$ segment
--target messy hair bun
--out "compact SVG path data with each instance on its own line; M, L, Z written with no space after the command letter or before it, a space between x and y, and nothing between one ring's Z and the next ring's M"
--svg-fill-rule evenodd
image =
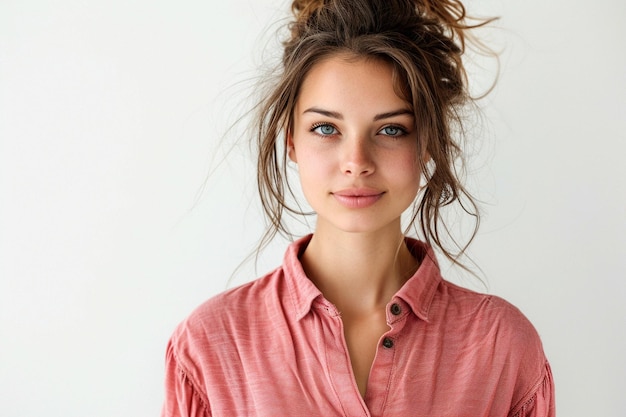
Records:
M324 7L326 2L325 0L294 0L292 3L291 9L297 21L298 20L302 20L306 21L313 14L318 10Z
M286 192L292 197L286 166L285 133L292 129L293 113L301 84L311 68L322 59L337 54L342 54L382 60L392 66L397 93L407 100L413 109L418 133L418 152L431 158L429 162L420 162L427 183L416 200L410 224L416 227L425 241L440 249L455 264L468 245L458 245L454 251L447 249L444 241L448 230L442 219L442 208L455 202L476 220L474 232L468 241L472 240L478 226L478 209L459 179L456 163L462 154L455 132L462 132L460 108L473 100L468 93L466 74L462 59L468 39L473 41L472 30L489 22L469 19L462 3L457 0L293 0L291 8L295 18L289 25L289 33L285 41L281 72L277 82L260 107L258 125L258 187L263 207L271 225L262 243L267 243L278 233L291 236L284 222L283 213L305 214L287 203Z
M385 3L388 9L397 12L406 12L406 7L411 8L420 16L424 18L440 22L457 40L462 50L464 50L467 33L467 29L470 29L485 25L494 19L488 19L471 24L464 22L468 17L464 6L459 0L414 0L397 2L391 1ZM297 29L307 22L311 16L319 12L332 2L328 0L293 0L291 8L295 18L295 24L291 26L292 30L292 38L297 38L300 34Z

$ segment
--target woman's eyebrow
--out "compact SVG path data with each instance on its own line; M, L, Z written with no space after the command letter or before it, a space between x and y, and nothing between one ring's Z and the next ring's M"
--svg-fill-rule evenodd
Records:
M403 108L397 110L378 114L374 116L373 120L376 121L393 117L400 115L407 115L414 116L414 112L409 109ZM344 116L338 112L327 110L316 107L312 107L303 111L303 113L317 113L327 117L336 118L334 119L343 120Z
M383 113L376 115L373 120L378 121L384 119L390 118L401 115L409 115L414 118L414 112L409 109L403 108L404 109L399 109L394 111Z
M312 107L303 111L303 114L308 113L317 113L322 115L340 120L343 120L343 116L341 113L328 110L321 109L316 107Z

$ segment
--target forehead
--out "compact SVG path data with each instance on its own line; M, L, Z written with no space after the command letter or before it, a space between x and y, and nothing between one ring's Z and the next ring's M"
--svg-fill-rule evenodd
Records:
M410 104L403 98L398 95L394 86L394 71L391 64L381 59L357 57L345 55L333 55L315 64L305 77L301 87L296 107L325 105L333 107L342 107L335 110L357 109L362 110L371 109L373 114L377 112L383 107L406 107Z

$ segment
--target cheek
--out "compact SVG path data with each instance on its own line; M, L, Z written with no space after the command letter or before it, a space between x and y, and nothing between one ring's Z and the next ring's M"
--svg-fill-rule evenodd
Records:
M298 159L298 175L303 191L305 195L309 194L325 182L325 179L328 175L329 169L327 161L318 154L314 152L309 152L305 149L299 149L297 153Z
M318 175L330 170L331 160L332 160L331 155L329 155L322 150L315 147L307 147L303 146L297 149L298 165L301 175L312 175L309 173L317 173Z
M419 162L416 157L415 153L411 152L396 155L387 163L390 166L394 176L399 179L401 178L408 182L419 181L422 175Z

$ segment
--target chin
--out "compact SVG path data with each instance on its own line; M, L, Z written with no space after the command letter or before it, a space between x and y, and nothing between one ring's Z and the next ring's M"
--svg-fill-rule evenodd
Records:
M323 228L319 228L319 220L317 230L334 230L338 232L353 234L365 234L382 232L391 228L395 230L400 230L400 224L399 220L390 222L381 222L380 219L363 218L364 216L355 216L349 219L344 219L336 221L330 221L326 220Z

